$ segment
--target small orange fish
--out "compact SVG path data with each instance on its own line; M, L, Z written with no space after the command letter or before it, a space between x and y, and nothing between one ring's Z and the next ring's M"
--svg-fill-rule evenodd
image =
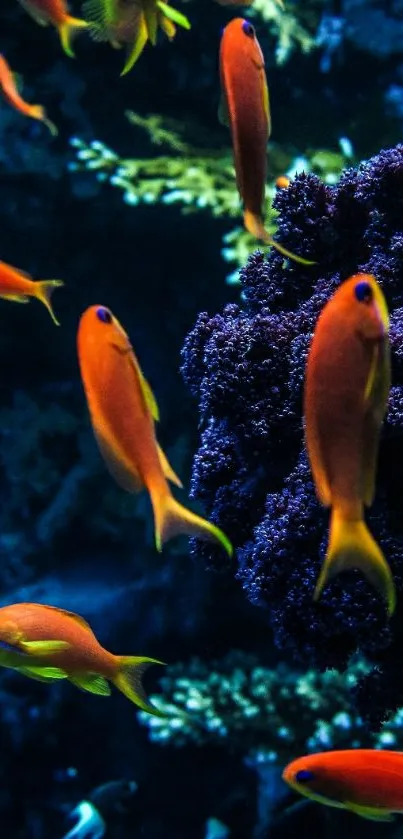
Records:
M332 510L328 549L315 591L314 600L318 599L328 580L342 570L355 567L361 570L372 585L378 589L386 601L389 615L393 613L395 606L395 588L390 570L381 550L371 535L364 521L364 507L373 503L380 428L387 408L390 380L389 318L385 298L374 277L368 274L357 274L342 283L322 311L316 325L309 352L306 368L304 402L306 445L318 497L321 503Z
M286 176L285 175L277 177L275 184L278 189L284 189L288 187L290 183L290 179Z
M42 121L55 137L58 133L55 125L47 118L45 110L42 105L33 105L26 102L20 95L17 89L14 76L4 56L0 54L0 89L6 101L23 115Z
M220 48L220 72L222 92L222 102L220 112L221 121L230 127L232 140L237 184L244 207L244 226L254 237L276 248L282 255L307 265L315 264L290 252L272 238L264 228L263 211L267 173L267 145L271 130L270 106L264 59L254 28L246 19L235 18L225 28L222 36Z
M112 693L108 682L112 682L128 699L147 712L161 716L160 712L148 702L141 681L141 676L151 663L163 663L146 657L115 656L101 646L87 622L80 616L56 607L33 603L17 603L0 609L0 666L11 668L33 679L45 682L66 679L87 692L106 696Z
M43 303L48 310L55 324L60 325L55 316L51 303L51 296L55 288L65 285L62 280L49 280L35 281L26 273L5 263L0 261L0 298L21 303L28 303L30 297L35 297Z
M69 14L65 0L19 0L20 3L37 23L44 26L49 25L53 25L58 31L60 39L64 52L70 57L74 57L74 54L71 43L72 37L81 29L87 28L88 24L83 20L73 17Z
M294 760L285 767L282 778L290 787L306 797L332 807L343 808L367 819L382 822L393 821L392 812L403 813L403 753L398 752L368 749L352 749L314 754Z
M181 533L220 543L231 557L232 545L219 528L191 512L175 500L170 491L168 480L180 487L181 482L172 469L156 440L154 424L159 418L158 408L153 394L142 373L128 336L110 310L103 306L91 306L82 315L78 332L78 353L80 368L93 428L100 450L113 477L126 491L133 492L146 488L150 495L154 513L156 546L159 551L164 543L174 536Z
M90 27L90 33L95 41L108 41L116 48L126 45L127 54L122 76L129 72L140 56L147 42L155 46L159 27L163 30L169 40L173 39L176 33L176 25L190 30L190 24L187 18L163 0L86 0L83 6L83 11Z

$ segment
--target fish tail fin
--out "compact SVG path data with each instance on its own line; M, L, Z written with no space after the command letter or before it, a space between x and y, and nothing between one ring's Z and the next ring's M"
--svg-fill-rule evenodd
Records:
M42 105L32 105L30 111L31 109L31 117L39 120L43 122L49 130L53 136L57 136L58 130L54 123L50 121L47 117L45 109Z
M67 56L74 58L74 52L72 46L72 40L77 31L81 29L88 28L89 25L87 21L67 15L59 27L59 33L60 39L63 49Z
M182 534L199 538L206 541L218 542L231 558L233 552L233 548L229 540L219 527L194 513L176 501L169 491L161 495L152 498L155 521L155 538L157 550L161 552L163 544L176 535Z
M144 672L153 664L158 664L163 665L163 662L147 657L117 656L117 672L113 682L118 689L132 702L145 711L156 716L165 716L156 707L149 702L142 683L142 677Z
M56 288L64 285L63 281L59 280L43 280L35 283L36 297L43 303L50 313L52 319L56 325L60 325L54 313L51 302L51 297L54 290Z
M314 601L318 600L328 580L342 571L351 568L356 568L362 571L369 583L379 592L386 602L388 615L392 615L395 609L396 599L395 587L390 569L380 548L372 536L363 520L346 520L337 509L333 509L331 516L329 543L327 552L315 590Z
M272 236L266 231L262 219L257 215L248 210L245 210L244 215L244 225L248 232L254 237L268 245L272 246L285 257L304 265L314 265L316 262L306 259L295 254L287 249L278 242L274 240Z

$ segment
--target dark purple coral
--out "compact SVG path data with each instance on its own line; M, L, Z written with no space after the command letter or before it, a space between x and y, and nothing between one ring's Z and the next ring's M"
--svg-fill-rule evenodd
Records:
M202 500L212 517L230 536L236 549L237 575L250 601L266 608L277 646L289 650L305 666L342 667L358 647L378 666L357 695L358 708L375 723L403 702L403 669L400 665L403 580L403 334L403 304L403 146L397 146L344 173L337 187L326 186L313 175L300 175L275 198L279 216L278 239L288 248L318 261L310 268L283 259L272 249L267 259L257 251L241 273L243 304L227 306L220 316L200 315L183 348L183 374L190 390L198 398L202 432L201 444L193 462L192 495ZM376 502L368 515L371 530L382 545L395 576L399 599L397 616L388 624L383 603L357 571L342 574L327 586L318 604L311 600L326 546L328 517L316 500L303 443L302 388L308 345L318 314L339 283L356 271L372 272L383 286L391 311L391 339L393 355L393 386L381 444ZM212 547L194 540L191 550L211 566L222 567L222 553Z

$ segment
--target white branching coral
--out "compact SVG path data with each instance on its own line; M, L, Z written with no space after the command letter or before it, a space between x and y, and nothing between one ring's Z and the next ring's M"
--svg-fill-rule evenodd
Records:
M331 670L321 673L311 670L301 674L281 664L275 670L259 666L253 656L232 652L221 661L208 664L196 658L186 665L178 664L168 668L168 673L160 680L161 694L151 697L152 701L167 716L160 718L139 712L139 721L148 727L150 739L159 744L179 747L187 745L222 745L255 762L269 762L281 766L297 755L321 750L364 746L380 748L394 748L403 741L403 711L398 711L376 736L367 731L362 720L353 710L351 692L368 667L362 659L355 661L344 674Z

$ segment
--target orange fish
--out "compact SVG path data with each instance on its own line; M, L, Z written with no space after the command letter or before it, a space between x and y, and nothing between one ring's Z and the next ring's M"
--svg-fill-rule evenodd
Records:
M328 549L313 598L317 600L328 580L344 569L358 567L386 600L388 613L392 614L395 607L395 590L390 570L379 547L371 535L364 521L364 509L373 503L380 427L387 408L390 380L389 318L385 298L374 277L368 274L356 274L341 284L324 308L317 322L308 357L306 369L304 403L306 444L318 498L323 505L332 508Z
M156 546L159 551L164 543L174 536L181 533L220 543L231 557L233 547L219 528L191 512L175 500L170 491L168 480L181 487L181 482L172 469L156 440L154 424L159 417L157 404L150 388L143 375L128 336L110 310L102 306L92 306L85 311L81 318L78 333L78 352L80 368L94 432L101 452L112 475L123 488L132 493L146 488L150 495L154 513Z
M92 37L98 41L108 41L116 48L126 45L127 55L124 67L121 75L125 75L133 66L140 56L147 42L156 45L158 30L160 27L171 41L176 33L176 25L190 30L190 24L187 18L163 0L86 0L83 6L83 12L89 24Z
M115 656L100 645L91 628L83 618L73 613L51 606L33 603L17 603L0 609L0 666L11 668L31 678L46 682L66 679L82 689L91 693L107 696L112 692L108 682L112 682L127 698L144 710L156 715L161 715L157 709L149 703L142 687L141 676L151 663L163 663L146 657Z
M220 48L220 72L222 92L222 102L220 110L220 120L230 127L232 139L237 185L244 207L244 226L256 238L274 247L286 257L307 265L315 264L290 252L272 238L264 228L263 211L267 173L267 145L271 130L270 106L264 59L254 28L246 19L235 18L225 28L222 36Z
M74 54L71 43L72 38L80 29L87 28L88 24L83 20L73 17L69 14L65 0L18 0L21 4L37 23L44 26L49 25L53 25L58 31L62 46L65 53L70 57L74 57Z
M290 183L290 180L288 176L282 175L283 176L278 176L275 183L276 187L280 189L284 189L288 187Z
M311 799L330 806L349 810L367 819L383 822L392 821L392 812L403 812L403 753L369 749L352 749L314 754L294 760L285 767L282 778L293 789Z
M29 302L29 297L35 297L43 303L48 310L55 324L60 325L55 316L51 303L51 296L55 288L64 285L63 281L59 280L49 280L35 281L26 273L5 263L0 261L0 298L16 302L25 303Z
M42 121L55 137L58 133L55 125L47 118L45 110L42 105L33 105L26 102L20 95L17 88L14 76L4 56L0 54L0 88L6 101L23 115Z

